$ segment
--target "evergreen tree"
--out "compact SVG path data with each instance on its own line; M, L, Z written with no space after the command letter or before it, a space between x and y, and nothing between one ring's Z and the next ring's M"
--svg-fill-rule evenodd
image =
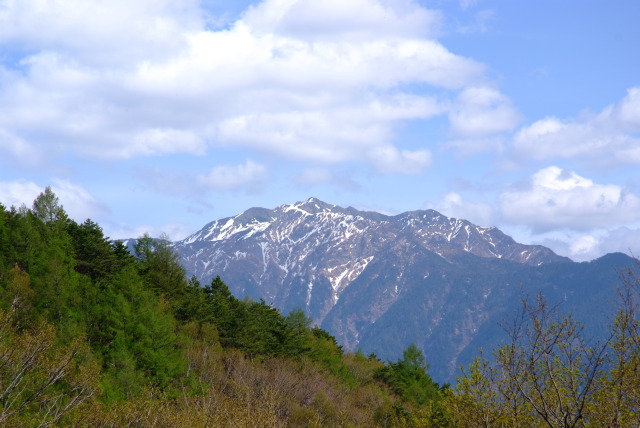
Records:
M210 318L218 329L220 337L220 341L223 346L239 347L239 335L242 323L246 316L242 302L238 301L231 293L227 285L217 275L204 290L207 296L206 299Z
M79 225L73 221L67 221L67 231L71 237L76 261L76 271L82 274L88 275L93 281L104 279L114 274L119 267L117 255L109 241L104 235L101 227L97 224L88 218L85 222Z
M152 239L148 234L144 234L137 242L135 249L141 267L140 271L148 287L158 295L166 296L171 301L174 311L181 306L182 300L186 297L187 289L187 284L185 280L185 272L180 263L178 254L173 250L167 237L162 235L160 239Z
M440 400L440 388L438 384L433 381L427 372L428 366L422 352L415 344L411 343L403 352L403 358L380 369L376 376L389 384L404 400L412 402L418 405L422 405L430 401Z

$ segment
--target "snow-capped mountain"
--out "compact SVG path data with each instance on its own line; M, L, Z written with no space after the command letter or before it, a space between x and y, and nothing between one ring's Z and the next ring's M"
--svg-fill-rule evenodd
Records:
M352 282L360 276L371 262L388 256L389 249L401 243L416 245L420 250L435 253L446 260L459 253L467 253L482 257L503 259L530 265L568 261L544 247L519 244L494 227L480 227L463 220L449 218L433 210L409 212L394 216L339 207L313 198L306 201L273 209L252 208L237 216L212 222L199 231L175 244L189 275L194 275L203 282L208 282L217 275L221 275L238 295L264 299L278 307L289 309L298 306L309 312L316 322L321 323Z
M336 206L313 199L272 209L252 208L237 216L214 221L184 240L174 243L189 276L194 275L204 284L219 274L237 297L261 298L286 313L296 307L302 308L319 325L334 335L347 350L361 349L392 360L398 358L409 343L413 342L423 349L436 379L451 380L459 364L467 362L481 346L489 350L501 337L500 322L512 315L519 305L522 295L542 291L551 299L567 302L567 308L589 325L603 326L607 313L601 307L615 300L616 266L629 265L631 259L621 254L608 256L590 263L575 263L541 246L519 244L495 227L481 227L464 220L450 218L432 210L414 211L392 216Z

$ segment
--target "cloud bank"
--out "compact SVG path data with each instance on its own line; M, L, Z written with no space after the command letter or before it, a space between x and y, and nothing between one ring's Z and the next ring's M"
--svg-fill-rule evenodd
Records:
M241 18L225 29L209 30L207 16L197 1L145 0L133 3L122 0L107 2L22 0L5 2L0 12L0 45L11 48L15 59L0 69L0 154L15 161L36 164L48 156L70 156L103 159L125 159L176 154L204 155L219 147L247 148L288 160L325 164L349 162L365 163L381 172L419 173L431 165L431 148L406 148L396 140L398 125L405 121L422 120L449 113L454 134L465 136L478 132L491 135L511 128L516 117L507 99L497 91L483 87L485 67L473 60L452 53L436 41L442 22L441 14L410 0L357 0L352 2L299 0L266 0L249 8ZM417 85L425 88L419 92L408 88Z
M607 107L597 114L586 113L576 118L562 120L555 117L547 117L521 129L514 137L513 146L516 154L523 158L531 158L539 160L560 159L576 159L593 164L610 164L615 165L628 164L635 165L640 164L640 87L629 88L626 96L619 102Z
M577 230L608 227L640 220L640 197L617 185L596 183L571 171L552 166L537 171L527 184L504 191L500 196L500 208L505 219L513 223L527 225L537 232L543 232L563 228Z

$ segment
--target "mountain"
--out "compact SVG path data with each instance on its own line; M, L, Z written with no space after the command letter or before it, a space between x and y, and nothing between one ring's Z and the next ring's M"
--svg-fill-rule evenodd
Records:
M596 330L605 322L606 311L600 310L592 317L594 304L610 304L615 298L616 268L630 264L632 259L620 254L589 263L575 263L542 246L520 244L494 227L481 227L464 220L447 217L433 210L414 211L392 216L336 206L312 198L306 201L273 209L252 208L237 216L211 222L199 231L174 245L189 276L194 275L205 284L219 274L236 296L263 299L286 313L296 307L302 308L319 325L333 334L346 349L374 352L380 357L396 360L411 341L423 349L436 379L451 380L459 364L467 363L480 346L488 349L502 339L499 323L515 313L523 295L543 291L550 299L561 301Z

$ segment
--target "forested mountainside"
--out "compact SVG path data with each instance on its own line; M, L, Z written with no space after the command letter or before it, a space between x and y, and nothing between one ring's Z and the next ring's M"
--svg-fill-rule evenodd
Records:
M168 242L144 236L137 240L133 256L120 242L112 243L91 219L79 224L69 218L49 187L34 202L31 209L0 206L0 422L1 426L272 427L337 427L598 426L637 426L640 416L640 337L638 315L640 282L633 266L622 272L620 300L608 341L597 343L586 339L579 325L539 295L524 301L519 312L506 327L505 346L481 354L462 372L455 387L437 384L428 373L430 357L411 343L395 362L383 362L374 354L344 352L333 336L313 324L303 310L292 310L286 315L263 301L236 298L221 277L202 284L194 277L188 278L173 247Z
M301 308L321 327L333 335L346 350L374 352L383 359L396 360L410 343L415 343L429 358L431 374L442 381L454 382L459 366L470 364L479 347L497 347L504 334L499 324L518 310L522 296L543 292L553 302L566 301L566 309L586 324L590 333L602 338L606 333L607 317L613 313L619 270L633 263L632 259L622 254L614 254L589 263L575 263L542 246L518 243L495 227L482 227L461 219L449 218L433 210L413 211L391 216L341 207L312 198L305 201L270 209L252 208L234 217L213 221L182 241L173 245L189 275L195 275L203 284L220 274L235 296L262 299L283 311Z

